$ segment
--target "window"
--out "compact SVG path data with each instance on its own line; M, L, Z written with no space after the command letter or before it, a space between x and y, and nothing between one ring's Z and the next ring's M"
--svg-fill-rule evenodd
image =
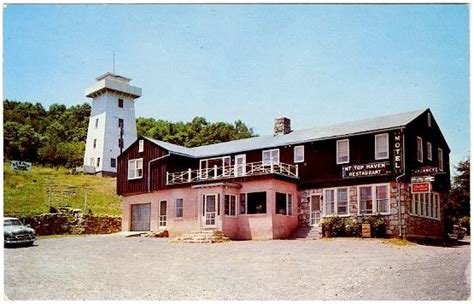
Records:
M144 151L144 140L139 140L139 145L138 152L140 153Z
M372 193L372 187L370 186L364 186L359 188L359 209L361 214L372 214L373 210Z
M119 108L123 108L123 99L118 99L118 106Z
M93 148L95 149L97 145L97 139L94 139L93 142Z
M359 214L390 214L390 189L388 184L383 184L380 185L359 186Z
M95 128L98 128L99 120L97 117L95 120Z
M282 193L276 192L276 197L275 201L276 205L275 212L276 210L276 214L287 215L292 215L292 198L291 194Z
M264 165L279 164L279 149L273 149L271 150L266 150L262 151L262 164Z
M417 159L419 162L423 162L423 142L421 137L417 137Z
M234 195L225 195L224 208L224 213L225 215L234 216L236 215L236 196Z
M348 215L348 188L335 188L333 189L325 189L323 198L325 203L325 216L338 215Z
M115 158L111 158L110 161L110 166L113 168L117 167L116 166L116 159Z
M410 211L411 215L423 217L433 219L440 219L440 211L439 194L435 192L427 192L425 193L413 193L412 198Z
M432 160L432 144L429 142L427 142L427 158L428 160Z
M167 201L160 201L159 215L159 227L166 227L167 225Z
M431 114L429 111L427 114L427 123L428 127L431 127L432 123L431 125Z
M241 214L261 214L266 213L266 192L253 192L251 193L241 194L240 198Z
M299 145L301 146L295 146L294 149L294 163L297 163L304 162L304 145Z
M123 139L121 138L119 138L118 141L119 148L123 148L124 144L123 143Z
M385 134L381 134L375 135L375 159L378 160L385 159L389 158L389 140L388 135L386 132Z
M176 198L175 206L176 218L182 218L183 216L183 200L182 198L178 198L177 200Z
M337 165L338 164L350 163L349 162L349 139L345 139L343 140L338 140L336 143Z
M100 159L101 161L100 157L97 158L97 162L96 166L99 167L100 165Z
M124 126L124 120L120 118L118 120L118 126L119 128L123 128Z
M443 150L440 148L438 148L438 167L440 171L444 171L443 153Z
M90 159L89 165L90 163L90 166L94 166L95 162L95 160L92 156Z
M230 156L225 156L221 157L205 159L201 159L200 162L199 179L207 179L208 177L212 177L229 176L231 172L231 160Z
M128 179L134 179L141 178L143 173L143 159L141 158L139 159L133 159L128 161Z

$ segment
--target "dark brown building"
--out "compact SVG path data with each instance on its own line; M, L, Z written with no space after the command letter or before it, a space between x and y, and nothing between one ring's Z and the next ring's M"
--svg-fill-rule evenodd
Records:
M450 185L449 147L430 109L416 111L339 124L326 127L292 131L289 118L275 119L274 135L258 137L192 148L187 148L148 138L140 138L118 157L117 193L123 196L123 230L152 230L167 229L172 236L205 228L219 229L234 239L265 238L283 238L291 236L298 227L319 227L322 219L332 217L368 217L378 215L386 219L388 236L443 238L443 208Z

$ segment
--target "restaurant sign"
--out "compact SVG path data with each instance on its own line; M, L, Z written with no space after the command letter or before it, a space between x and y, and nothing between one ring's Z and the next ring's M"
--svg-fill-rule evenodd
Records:
M389 168L389 162L375 162L377 163L360 164L344 166L342 168L342 178L349 178L366 177L386 175L390 173Z
M421 175L429 175L436 174L438 173L438 169L437 167L427 166L425 167L419 168L415 170L412 171L412 175L418 176Z
M421 193L430 192L431 187L431 183L427 182L422 182L424 183L412 183L412 193Z

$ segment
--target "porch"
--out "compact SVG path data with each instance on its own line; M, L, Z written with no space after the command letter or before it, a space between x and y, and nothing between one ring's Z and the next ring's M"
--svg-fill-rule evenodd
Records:
M252 162L254 163L241 164L237 165L219 166L215 165L210 168L192 170L190 167L187 171L173 172L166 172L166 185L172 185L190 183L209 180L218 180L249 176L259 176L264 175L277 174L297 179L299 178L298 165L293 165L280 162L276 163L270 162Z

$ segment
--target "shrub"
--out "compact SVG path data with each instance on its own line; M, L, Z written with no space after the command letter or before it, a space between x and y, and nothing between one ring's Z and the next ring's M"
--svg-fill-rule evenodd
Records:
M344 219L336 216L336 217L325 218L323 221L322 226L322 233L324 237L338 237L345 236L345 226Z
M371 228L371 237L383 238L386 237L386 222L384 218L380 216L356 217L352 217L342 218L337 216L323 219L322 226L322 233L324 237L341 237L345 236L354 237L361 237L362 224L370 224Z
M359 218L354 217L350 217L345 219L345 234L346 236L355 237L360 237L361 235L362 220Z
M385 238L386 236L386 222L384 218L380 216L372 216L365 218L362 223L366 223L370 224L371 228L371 237Z

